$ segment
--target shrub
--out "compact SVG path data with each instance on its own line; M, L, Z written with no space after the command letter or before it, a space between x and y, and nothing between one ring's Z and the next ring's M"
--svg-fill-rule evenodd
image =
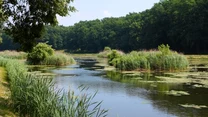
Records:
M101 52L99 52L98 57L103 58L107 58L108 56L111 52L111 48L109 47L105 47L103 51Z
M111 48L110 47L106 47L105 46L104 51L111 51Z
M28 53L28 58L26 59L30 62L28 63L35 64L40 64L40 62L44 60L48 57L53 55L54 54L54 50L50 47L52 46L50 46L45 43L40 43L38 44L34 47L30 53Z
M116 50L112 50L108 55L108 63L111 65L116 65L116 62L120 61L119 60L119 59L123 53L123 52Z
M167 55L171 54L170 47L168 44L166 45L163 44L158 46L158 50L163 54L161 55Z

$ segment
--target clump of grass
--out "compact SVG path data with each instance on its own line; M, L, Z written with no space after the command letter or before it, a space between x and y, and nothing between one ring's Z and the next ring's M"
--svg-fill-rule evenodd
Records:
M27 57L27 53L23 52L11 51L7 50L5 51L1 51L0 54L1 57L13 59L26 59Z
M189 63L188 62L187 58L183 55L173 51L169 50L169 46L167 45L162 45L158 47L159 51L140 51L138 52L134 51L128 54L123 55L112 60L112 61L116 61L114 65L116 67L120 69L121 70L128 70L126 71L133 70L165 70L169 71L178 70L183 70L187 69Z
M70 90L67 94L55 89L54 82L49 78L42 78L41 76L27 73L27 70L23 63L19 63L18 61L7 59L0 57L0 66L2 66L6 68L9 84L10 82L11 98L11 103L14 110L19 113L20 116L35 117L87 117L94 116L98 117L101 116L105 116L107 111L100 108L101 104L96 102L91 102L94 96L88 95L76 95L71 91Z
M65 53L57 52L53 55L48 57L39 63L42 65L50 65L61 66L75 63L75 60L69 55Z

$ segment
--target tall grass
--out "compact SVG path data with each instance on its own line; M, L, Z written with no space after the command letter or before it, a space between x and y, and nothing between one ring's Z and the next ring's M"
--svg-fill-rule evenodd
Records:
M69 64L75 63L75 60L69 55L65 53L56 52L54 55L48 57L44 60L39 63L42 65L50 65L61 66Z
M183 55L176 52L171 51L169 54L164 54L160 51L142 51L138 52L134 51L132 52L124 55L119 58L115 63L117 63L113 66L115 66L121 70L165 70L169 71L178 70L183 70L187 69L189 63L188 62L187 58Z
M5 51L1 51L0 54L1 57L13 59L26 59L27 57L27 53L23 52L11 51L7 50Z
M47 57L44 59L37 63L36 63L34 64L42 65L48 65L57 66L61 66L75 63L75 61L69 54L62 52L55 52L55 54ZM33 64L35 63L32 63L29 59L28 62L29 64Z
M76 95L71 91L68 92L68 94L60 92L62 91L60 90L56 90L54 84L54 83L51 79L43 78L37 75L27 73L27 70L24 64L20 63L17 61L0 57L0 66L5 67L7 71L8 80L10 84L11 96L11 100L12 106L15 111L19 113L20 116L35 117L90 117L95 116L97 117L102 116L106 116L106 110L102 110L100 109L101 103L95 102L91 102L94 96L86 95Z

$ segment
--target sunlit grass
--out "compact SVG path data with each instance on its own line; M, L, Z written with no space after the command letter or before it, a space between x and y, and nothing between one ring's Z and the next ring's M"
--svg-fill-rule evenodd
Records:
M23 52L11 51L7 50L5 51L0 51L0 56L5 57L3 58L17 59L26 59L27 57L27 53Z
M5 67L7 74L8 80L10 85L11 97L10 96L12 106L15 112L18 112L20 116L35 117L89 117L94 116L98 117L101 116L105 116L107 111L100 108L101 104L102 103L96 102L92 102L94 95L85 94L81 95L75 95L72 90L67 93L63 93L61 90L57 90L54 85L54 83L51 78L42 78L41 76L33 74L28 74L25 65L15 60L7 59L0 57L0 66Z
M11 110L11 109L8 104L10 95L10 91L8 86L8 82L6 80L6 72L4 68L0 67L0 116L5 117L15 117L15 115Z
M49 56L43 60L36 64L34 65L41 65L56 66L62 66L70 64L74 64L75 62L75 61L72 56L66 53L58 51L59 52L55 52L54 55ZM32 64L34 63L30 63L32 62L28 60L28 62L27 60L28 64Z
M163 54L159 51L140 51L138 52L134 51L132 52L124 55L120 57L117 61L115 66L121 70L159 70L173 71L176 70L186 70L189 64L187 59L184 55L176 53L177 52L172 52L169 54L165 55Z
M57 52L55 54L46 58L45 60L41 61L41 63L39 64L44 65L50 65L61 66L75 63L75 60L69 55L65 53Z

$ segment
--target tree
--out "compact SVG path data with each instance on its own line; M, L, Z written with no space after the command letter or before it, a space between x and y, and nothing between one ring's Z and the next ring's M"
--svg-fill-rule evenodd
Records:
M53 26L58 24L57 17L57 15L64 16L68 15L70 13L68 12L73 12L76 10L73 6L69 6L69 4L74 1L72 0L4 0L3 3L3 9L4 13L10 17L12 21L8 20L6 24L7 28L5 29L6 33L10 35L14 38L14 42L22 44L21 45L21 49L25 51L31 51L32 47L36 45L37 41L42 35L44 31L44 26L47 25L53 25Z
M4 17L2 9L2 5L3 1L1 0L0 1L0 43L2 43L2 40L1 35L3 31L2 30L3 25Z

